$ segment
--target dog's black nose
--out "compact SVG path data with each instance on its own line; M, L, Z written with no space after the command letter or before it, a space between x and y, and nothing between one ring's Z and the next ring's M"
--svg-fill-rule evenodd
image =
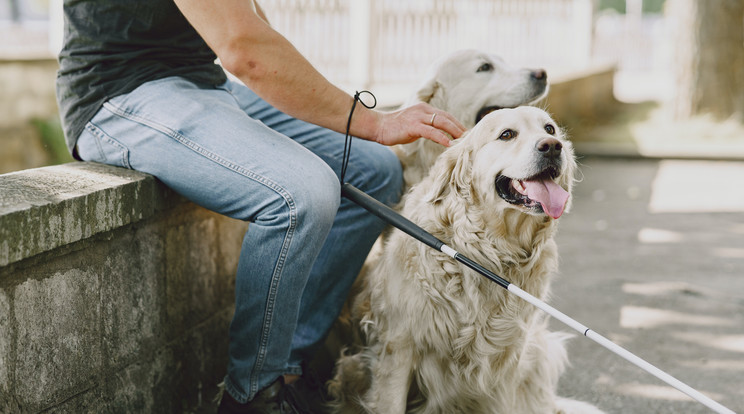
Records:
M531 73L531 77L536 80L545 80L547 77L546 71L543 69L536 69L538 70L533 70Z
M559 157L561 153L562 147L561 142L556 139L551 137L552 138L545 138L539 141L536 145L537 151L541 153L545 158L553 159Z

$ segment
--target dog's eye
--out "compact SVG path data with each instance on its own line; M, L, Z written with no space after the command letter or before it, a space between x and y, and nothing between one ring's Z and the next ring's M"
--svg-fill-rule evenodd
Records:
M551 135L554 135L556 131L555 130L554 126L550 124L546 124L544 128L547 133Z
M492 70L493 68L493 67L491 63L485 62L487 63L483 63L477 70L477 72L487 72Z
M517 136L517 132L513 130L509 129L507 129L503 131L499 137L500 140L506 140L504 141L510 140L516 137Z

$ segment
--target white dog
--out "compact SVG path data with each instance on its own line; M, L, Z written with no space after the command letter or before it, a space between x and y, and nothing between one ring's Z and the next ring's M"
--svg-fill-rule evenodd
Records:
M470 49L455 52L442 58L431 67L423 82L406 104L411 105L421 101L450 113L462 123L468 130L488 113L496 109L509 108L534 103L546 95L548 89L546 72L540 68L536 70L510 67L500 56ZM405 189L409 188L420 181L428 172L438 155L444 151L445 147L425 139L420 139L412 143L393 147L404 168Z
M567 359L563 342L569 335L547 331L547 316L543 312L450 258L398 231L391 232L383 246L382 256L366 276L363 289L353 300L352 317L361 331L359 344L338 361L336 376L329 386L337 412L390 414L403 413L597 414L602 412L587 403L556 397L556 386ZM557 249L553 239L557 220L568 206L576 166L571 145L547 113L531 106L492 112L440 156L428 176L405 197L402 214L450 246L542 300L548 297L551 278L557 267Z

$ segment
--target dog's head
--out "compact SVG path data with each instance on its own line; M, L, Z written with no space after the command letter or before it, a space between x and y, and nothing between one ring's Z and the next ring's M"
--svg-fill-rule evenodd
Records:
M496 55L470 49L452 53L434 64L427 77L416 93L416 99L430 104L451 113L468 128L472 127L488 113L496 109L509 108L530 104L544 97L548 89L546 72L541 69L514 68L503 59Z
M427 200L435 203L453 194L478 205L484 210L492 210L486 214L493 217L493 210L514 211L533 216L559 218L568 206L576 167L572 146L554 120L544 111L535 107L525 106L512 109L502 109L489 114L462 138L442 155L431 171Z
M426 102L453 115L465 126L470 129L488 113L497 109L514 107L534 103L546 95L548 89L547 76L542 69L535 70L511 67L501 57L476 50L462 50L446 56L433 65L415 94L409 101L408 105L420 102ZM403 164L406 187L409 188L422 180L445 147L424 139L420 139L412 143L395 146L394 150Z

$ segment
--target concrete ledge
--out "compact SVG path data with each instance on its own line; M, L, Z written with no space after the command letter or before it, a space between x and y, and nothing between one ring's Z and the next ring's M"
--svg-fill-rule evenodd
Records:
M94 235L150 217L156 212L180 201L176 195L157 185L154 177L130 170L120 169L93 163L74 163L41 168L0 175L0 260L0 267L44 252L88 238Z
M241 242L248 224L215 214L182 199L149 175L97 164L77 163L0 175L0 377L0 412L20 413L46 411L73 412L192 412L212 399L214 388L224 375L227 358L227 331L233 308L234 278Z

